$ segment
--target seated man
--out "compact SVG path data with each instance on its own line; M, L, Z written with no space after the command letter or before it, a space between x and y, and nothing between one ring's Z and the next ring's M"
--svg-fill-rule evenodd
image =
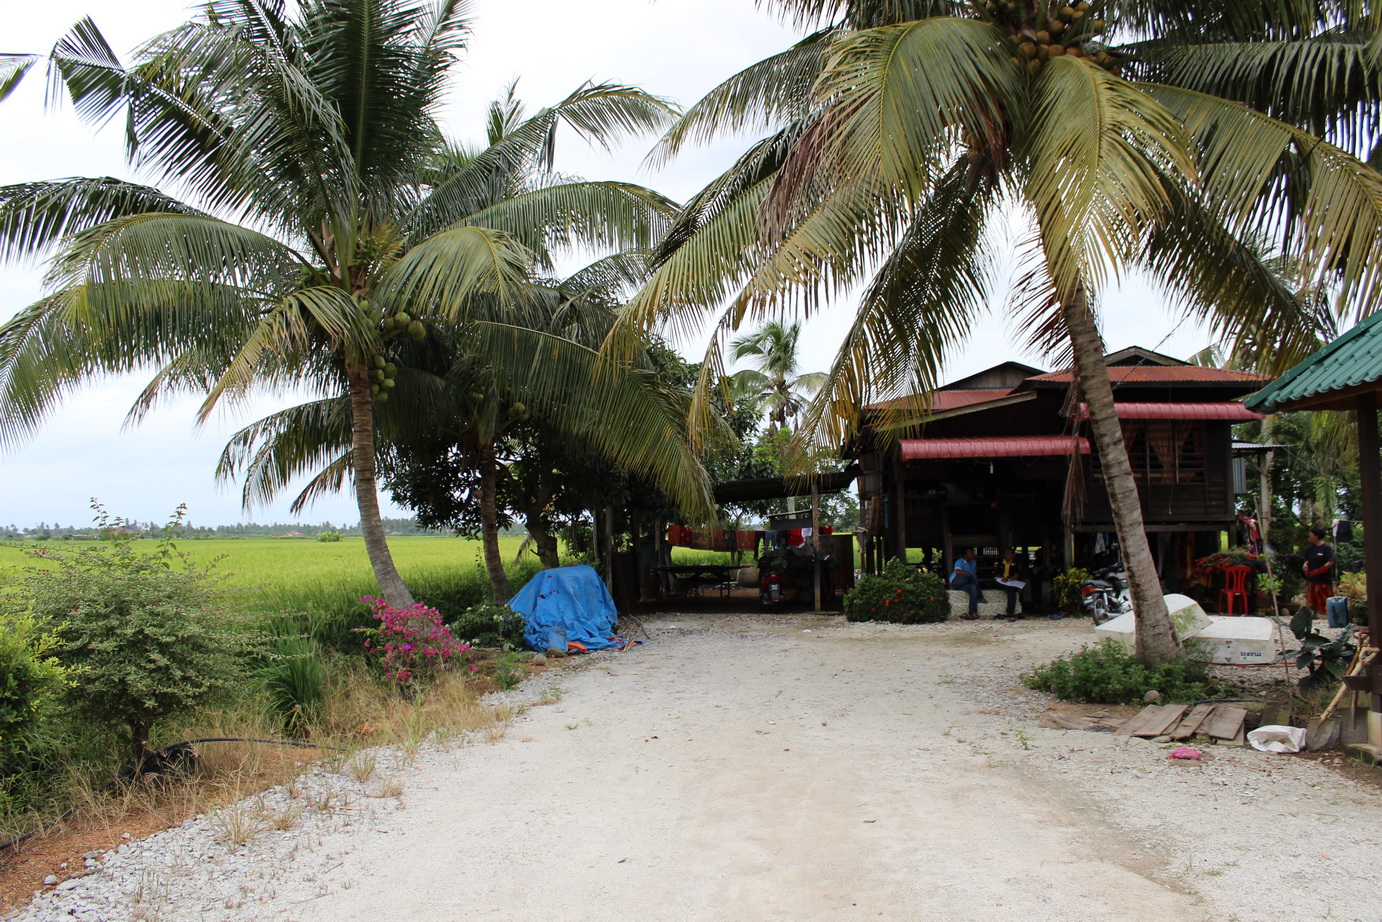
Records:
M951 589L968 592L969 598L968 611L963 617L967 620L978 619L978 604L983 600L979 587L977 576L977 562L974 548L966 548L961 558L956 560L950 581Z
M1002 557L995 568L995 580L999 588L1007 594L1007 607L1004 617L1016 621L1022 617L1017 610L1019 600L1025 584L1021 577L1020 565L1013 548L1005 548L1002 553Z

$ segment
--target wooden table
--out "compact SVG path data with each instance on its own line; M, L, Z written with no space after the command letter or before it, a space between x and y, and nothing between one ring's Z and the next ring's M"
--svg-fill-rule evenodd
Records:
M664 591L669 592L674 591L672 583L684 593L690 592L698 595L702 588L713 587L719 590L722 596L727 596L735 583L740 566L736 565L702 564L698 565L678 565L657 567L653 570L660 575Z

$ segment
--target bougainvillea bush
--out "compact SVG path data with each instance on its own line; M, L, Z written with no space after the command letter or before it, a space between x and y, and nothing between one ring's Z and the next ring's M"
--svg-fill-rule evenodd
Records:
M394 607L382 599L367 597L361 600L371 605L373 618L378 626L357 628L367 636L364 646L367 653L379 658L384 668L386 677L404 686L414 686L449 667L465 664L474 672L477 667L469 660L470 645L459 641L445 625L438 610L419 603L403 608Z
M949 616L949 605L946 585L940 576L919 570L899 560L893 560L886 565L882 573L861 576L855 587L845 594L843 602L846 619L852 621L884 621L907 624L942 622Z

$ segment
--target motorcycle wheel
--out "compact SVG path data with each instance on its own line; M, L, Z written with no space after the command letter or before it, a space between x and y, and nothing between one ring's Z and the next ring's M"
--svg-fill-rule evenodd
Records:
M1101 625L1110 620L1105 598L1101 595L1096 595L1093 601L1092 612L1092 617L1095 625Z

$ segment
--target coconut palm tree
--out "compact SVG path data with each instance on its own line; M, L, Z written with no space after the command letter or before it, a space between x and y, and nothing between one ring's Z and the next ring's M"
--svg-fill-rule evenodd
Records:
M712 515L709 479L685 436L685 401L644 361L618 366L601 360L597 348L614 319L605 302L611 290L627 285L627 259L605 259L541 290L516 308L497 305L493 316L473 315L463 324L436 323L423 342L398 341L389 352L385 371L398 382L385 406L378 408L380 466L397 498L400 485L412 501L433 503L464 491L479 520L485 561L494 600L504 602L511 596L499 549L498 482L504 474L503 447L512 428L532 418L551 432L618 465L642 472L692 516ZM273 497L303 475L311 478L292 506L296 512L319 493L339 488L353 461L348 415L339 396L279 411L235 433L223 454L217 475L227 479L241 478L247 496Z
M788 420L794 420L810 398L824 382L825 374L818 372L798 373L798 346L801 329L800 323L783 324L771 319L757 331L733 341L733 355L736 360L749 358L756 367L742 370L729 377L729 385L735 396L768 409L769 434L787 427Z
M645 190L617 183L570 185L551 178L499 203L494 194L516 172L549 171L555 133L564 125L597 144L666 123L669 105L630 86L590 85L526 120L474 157L447 143L434 117L469 31L461 0L305 0L289 9L278 0L212 0L196 19L149 42L125 68L89 19L55 47L50 61L81 115L98 123L123 114L130 161L189 198L187 202L155 188L108 178L34 182L0 189L0 259L50 254L50 294L0 328L0 443L28 436L64 394L95 375L150 366L158 370L132 414L136 419L171 392L205 393L199 419L257 389L309 388L325 398L348 397L351 440L349 466L369 557L383 597L399 605L412 600L388 552L376 492L375 406L386 390L375 372L394 340L426 337L429 322L462 320L478 309L519 302L533 270L549 263L548 243L587 238L631 246L645 240L667 203Z
M1173 0L926 2L922 0L779 0L777 5L801 23L826 24L795 47L739 73L691 108L654 153L658 159L718 132L766 126L771 132L697 196L657 252L658 268L628 312L629 323L681 322L721 305L719 339L743 323L792 311L808 316L829 298L863 286L858 312L807 420L816 437L838 445L857 428L862 407L878 399L934 389L945 352L968 336L991 296L991 268L1011 250L991 239L996 216L1024 222L1026 274L1014 298L1031 339L1073 363L1091 424L1137 606L1139 655L1148 660L1177 656L1178 646L1160 593L1102 353L1097 298L1110 280L1129 270L1144 270L1227 339L1249 330L1275 331L1259 339L1281 356L1301 354L1318 335L1318 324L1293 291L1324 285L1341 309L1367 310L1382 286L1382 179L1345 148L1379 120L1374 14L1349 2L1236 4L1214 11ZM1301 273L1284 285L1242 240L1274 237ZM1337 144L1309 132L1309 128L1333 130ZM1278 99L1266 112L1249 106Z

